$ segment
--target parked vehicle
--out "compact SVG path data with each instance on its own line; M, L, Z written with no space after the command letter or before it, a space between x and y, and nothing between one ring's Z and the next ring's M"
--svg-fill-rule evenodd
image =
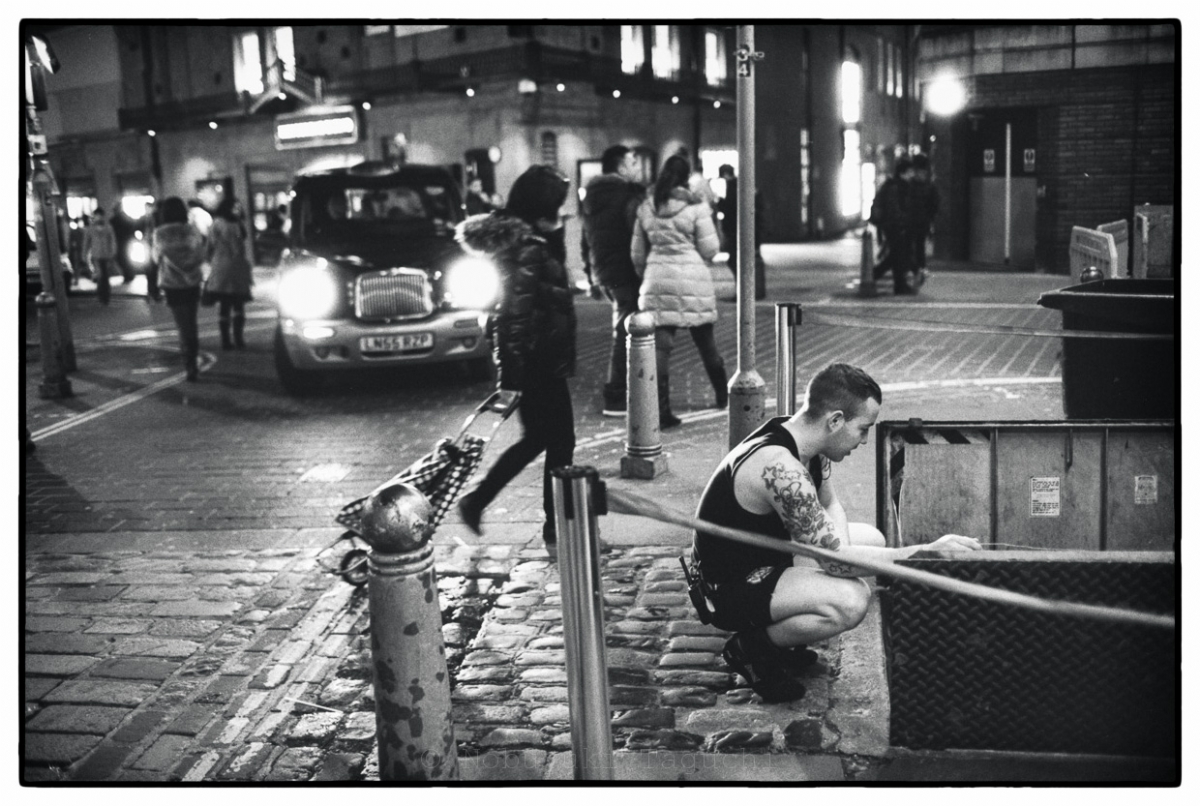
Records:
M398 166L367 162L354 167L303 175L294 182L289 243L280 261L275 361L280 382L293 395L311 391L326 374L364 368L462 361L476 377L485 377L491 370L488 319L499 292L498 272L490 262L467 256L453 239L455 225L463 218L462 198L450 173L439 167L414 165Z

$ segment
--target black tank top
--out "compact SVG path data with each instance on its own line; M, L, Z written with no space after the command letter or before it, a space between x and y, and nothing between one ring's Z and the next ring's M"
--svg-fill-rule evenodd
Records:
M773 509L765 514L754 514L744 509L736 500L733 477L739 467L754 452L766 446L782 446L799 461L798 449L791 434L782 426L787 417L775 417L748 436L723 459L702 493L696 517L723 526L742 529L784 541L790 541L790 536L781 518ZM791 562L793 554L763 549L736 542L697 530L694 534L693 557L706 581L714 583L728 582L744 577L756 568ZM811 459L807 468L814 483L819 490L822 480L820 455Z

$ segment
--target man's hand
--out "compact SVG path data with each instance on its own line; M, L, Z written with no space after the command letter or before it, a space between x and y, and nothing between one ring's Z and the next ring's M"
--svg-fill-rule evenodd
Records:
M933 550L972 551L981 550L982 547L978 540L965 536L953 534L947 534L935 541L922 547L922 550Z

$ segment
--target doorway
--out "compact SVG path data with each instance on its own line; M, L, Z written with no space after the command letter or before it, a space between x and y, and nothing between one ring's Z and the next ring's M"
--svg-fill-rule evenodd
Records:
M1037 198L1037 109L1005 109L970 113L967 152L969 261L1006 266L1019 270L1035 269Z

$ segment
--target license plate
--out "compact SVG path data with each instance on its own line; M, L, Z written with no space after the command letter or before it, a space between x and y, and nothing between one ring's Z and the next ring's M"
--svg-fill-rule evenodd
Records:
M416 351L432 348L434 341L433 333L416 333L412 334L388 335L364 337L360 338L360 350L364 353L398 353Z

